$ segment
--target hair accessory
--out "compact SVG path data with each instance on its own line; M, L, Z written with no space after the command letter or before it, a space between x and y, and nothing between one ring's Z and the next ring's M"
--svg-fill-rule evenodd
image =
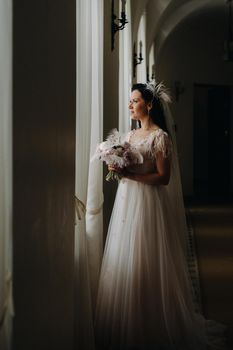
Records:
M159 82L161 83L154 83L156 84L150 83L146 83L146 89L150 91L153 95L155 97L156 97L163 102L169 103L173 102L171 101L171 97L168 90L163 83L164 82Z

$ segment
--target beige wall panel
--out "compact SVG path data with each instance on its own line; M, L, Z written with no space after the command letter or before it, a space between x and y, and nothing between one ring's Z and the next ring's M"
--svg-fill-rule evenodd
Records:
M35 2L29 0L19 1L15 0L14 5L14 103L13 108L14 130L14 294L15 308L14 331L14 350L47 350L73 349L74 257L74 210L75 112L75 1L58 0L55 2L42 0Z

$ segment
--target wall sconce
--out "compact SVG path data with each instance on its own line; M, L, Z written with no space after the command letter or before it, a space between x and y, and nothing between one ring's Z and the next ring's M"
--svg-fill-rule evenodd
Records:
M121 0L121 7L122 5L121 12L121 18L117 18L117 17L114 13L114 0L112 0L112 7L111 32L111 49L113 52L114 48L114 38L117 31L122 30L126 27L125 26L128 22L126 18L125 8L126 2L126 0ZM117 21L121 24L119 26L115 21Z
M155 64L152 65L152 70L151 81L154 81L155 79Z
M142 41L140 41L139 44L140 50L139 55L137 58L136 47L135 42L134 45L133 62L133 75L135 78L136 74L136 66L142 62L143 61L142 52Z
M179 96L184 93L184 89L185 90L183 86L182 86L180 81L176 81L174 82L175 88L175 97L177 102L179 100Z
M147 81L148 83L152 83L155 82L155 64L153 64L151 68L151 78L149 75L149 67L147 67Z
M147 65L147 71L146 69L147 73L147 83L151 82L150 81L149 72L149 67Z
M233 34L232 15L232 0L226 0L226 4L228 4L228 31L227 38L224 43L224 53L223 57L224 61L233 62Z

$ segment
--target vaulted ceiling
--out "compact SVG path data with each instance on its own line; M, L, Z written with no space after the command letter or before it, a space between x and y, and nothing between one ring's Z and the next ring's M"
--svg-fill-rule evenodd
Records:
M226 16L227 11L226 4L226 0L144 0L131 0L132 15L133 23L133 40L135 39L141 15L146 11L147 17L147 53L148 53L153 42L155 42L156 53L158 53L166 40L176 27L184 21L188 19L196 18L198 12L200 16L204 15L206 16L210 15L212 19L215 16Z

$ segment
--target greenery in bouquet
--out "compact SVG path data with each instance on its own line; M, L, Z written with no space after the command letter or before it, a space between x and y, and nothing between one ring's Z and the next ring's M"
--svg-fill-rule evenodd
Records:
M128 142L126 141L124 136L120 135L120 134L115 128L109 135L105 141L100 143L97 147L96 151L92 159L98 159L113 167L119 168L119 171L110 170L106 177L106 181L115 180L119 180L123 177L121 170L129 166L136 164L141 164L143 161L143 157L139 151Z

